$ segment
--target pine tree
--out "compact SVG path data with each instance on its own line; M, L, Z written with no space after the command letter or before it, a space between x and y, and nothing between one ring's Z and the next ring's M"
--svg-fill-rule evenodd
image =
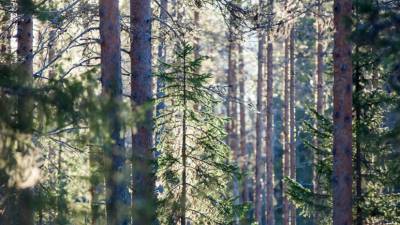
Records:
M169 107L163 109L161 114L156 120L157 130L161 127L167 131L163 134L157 147L160 152L159 161L160 197L159 218L161 223L172 224L185 224L189 222L195 224L231 224L233 219L232 194L227 187L231 182L235 168L229 163L230 159L229 147L223 141L225 137L224 124L227 120L215 115L215 106L219 103L211 89L207 87L211 74L198 74L200 63L204 58L193 59L193 47L183 44L176 53L176 58L172 64L165 64L166 70L158 75L167 82L164 90L166 96L160 100L169 102ZM178 136L169 136L174 132Z
M351 27L349 23L352 12L352 2L349 0L334 0L334 19L335 29L333 57L334 69L334 82L333 93L334 97L333 116L334 135L333 138L333 176L332 180L333 190L333 225L352 224L352 74L351 45L349 39L351 32Z

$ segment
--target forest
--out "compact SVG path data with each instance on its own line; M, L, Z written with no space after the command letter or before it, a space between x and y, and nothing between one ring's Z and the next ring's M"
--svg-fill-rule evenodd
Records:
M0 0L0 225L352 225L400 225L400 0Z

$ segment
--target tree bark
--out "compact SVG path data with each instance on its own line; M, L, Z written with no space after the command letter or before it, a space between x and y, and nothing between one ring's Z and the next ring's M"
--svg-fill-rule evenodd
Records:
M290 111L290 177L295 180L296 180L296 154L295 133L295 127L296 123L295 118L295 87L296 89L295 82L295 74L294 67L295 69L294 62L295 64L294 57L294 52L295 48L294 44L294 28L291 28L290 33L290 38L289 36L290 42L290 59L289 57L290 65L290 103L289 101L290 107L289 105ZM291 225L295 225L296 223L296 212L295 207L292 203L290 212L291 211L290 215L291 219Z
M284 177L290 177L290 144L289 131L290 127L289 108L289 100L290 96L289 95L290 88L289 65L289 40L286 36L284 45L285 53L285 57L284 61L285 65L284 74L284 119L283 117L284 124L284 167L283 171ZM283 201L283 225L289 225L289 216L290 212L289 203L287 195L287 185L284 181L283 188L283 194L284 192Z
M334 24L335 28L333 57L334 69L334 78L333 97L334 101L333 114L334 133L333 134L333 176L332 180L333 198L333 225L337 225L352 224L352 58L351 60L352 53L351 44L348 38L351 33L351 27L348 21L351 17L352 11L352 0L334 0Z
M245 176L242 183L242 203L246 203L249 202L249 196L248 183L249 179L247 178L248 166L248 157L246 147L246 117L245 94L245 75L244 66L243 49L243 45L241 42L238 47L239 52L239 65L238 72L240 76L239 87L240 109L239 107L240 113L240 142L241 168L242 172Z
M153 107L151 103L152 97L151 42L151 26L152 16L150 0L130 0L131 26L131 49L130 53L131 61L131 91L133 110L138 113L136 109L140 107L145 119L137 124L136 131L132 138L132 145L133 155L132 159L133 169L133 225L152 224L155 220L155 195L154 197L155 187L154 160L152 151L153 145L153 134L152 109Z
M264 31L260 29L258 32L258 66L257 83L257 102L256 109L257 107L256 124L256 147L255 178L255 214L256 220L260 225L262 222L262 190L261 180L263 172L262 153L262 122L263 90L263 79L264 71L263 73L264 56L264 52L265 36ZM259 11L261 12L264 6L264 0L259 0Z
M106 200L107 225L124 225L129 223L127 212L130 205L130 198L128 190L128 182L124 175L126 157L125 142L122 132L122 122L119 113L119 105L122 101L121 56L120 49L121 45L120 36L120 23L119 0L99 0L100 29L101 51L101 71L102 93L105 98L110 101L113 106L108 109L107 116L109 120L107 125L109 130L112 143L105 144L104 148L106 159L107 172L106 177L107 201Z
M17 59L24 76L26 84L33 82L32 76L33 74L33 54L32 50L33 42L33 29L32 10L28 7L24 6L34 4L30 1L26 1L18 0L17 5L18 9L17 13L18 18L17 33ZM16 209L15 207L16 214L11 212L15 218L11 218L11 224L26 225L33 225L34 223L33 187L27 187L29 188L17 189ZM32 112L34 106L30 96L23 96L18 99L18 121L21 126L21 133L25 132L30 133L33 125Z
M266 136L265 138L266 168L266 223L269 225L275 225L274 216L273 198L274 196L274 174L273 151L273 144L272 142L273 138L272 134L273 124L273 45L271 35L271 28L268 32L267 57L267 86L266 119ZM273 0L269 0L269 12L272 16L273 8ZM269 19L272 21L272 18Z

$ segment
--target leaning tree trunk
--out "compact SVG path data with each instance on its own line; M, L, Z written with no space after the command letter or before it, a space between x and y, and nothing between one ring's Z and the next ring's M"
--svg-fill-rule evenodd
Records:
M107 225L125 225L129 221L127 213L130 203L127 178L124 177L124 173L126 157L126 152L124 147L125 143L124 137L122 133L122 122L119 117L118 106L122 101L122 95L121 58L120 47L121 49L120 32L120 23L119 0L99 0L100 29L101 51L101 72L102 94L113 106L107 112L108 123L107 124L112 143L106 143L104 148L106 159L106 181L107 199L106 203Z
M289 114L289 92L290 88L289 67L289 38L286 36L284 45L285 44L284 48L285 52L285 57L284 61L285 65L284 76L284 113L283 117L284 125L284 158L283 173L284 177L290 177L290 145L289 132L290 126L289 119L290 121ZM288 190L286 182L283 185L283 225L289 225L289 219L290 211L287 190Z
M130 53L131 61L131 93L133 110L137 113L144 112L144 120L140 122L136 125L136 133L133 134L132 140L133 190L132 194L133 200L133 225L152 224L155 220L155 186L154 161L152 149L153 147L153 134L152 109L153 107L151 102L152 98L151 41L151 23L152 19L151 0L130 0L131 26L131 49Z
M295 180L296 180L296 156L295 133L295 100L295 91L296 85L295 87L294 54L294 28L291 28L290 33L289 40L290 38L290 60L289 58L290 64L290 103L289 101L290 107L290 162L290 177ZM294 204L291 204L291 216L290 214L291 220L291 225L295 225L296 223L296 210Z
M352 58L351 60L352 52L351 45L349 38L351 31L351 27L348 21L350 20L352 12L352 0L334 0L334 23L335 27L333 56L334 70L334 78L333 97L334 101L333 114L333 123L334 127L333 140L333 176L332 180L333 198L333 225L352 224Z
M261 180L263 172L262 153L261 154L262 148L262 117L263 95L263 76L264 52L265 36L264 31L260 29L258 33L258 63L257 86L257 102L256 109L257 107L256 124L256 152L255 175L255 214L256 220L260 225L262 222L262 190ZM264 6L264 0L259 0L259 11L261 12Z
M272 137L273 130L273 51L272 34L272 29L273 28L269 27L268 35L267 54L267 64L266 62L267 70L267 92L266 115L266 136L265 138L266 162L266 223L269 225L275 225L274 212L273 202L274 192L274 173L273 150L273 135ZM269 16L269 23L272 24L273 0L269 1L268 11L271 16Z

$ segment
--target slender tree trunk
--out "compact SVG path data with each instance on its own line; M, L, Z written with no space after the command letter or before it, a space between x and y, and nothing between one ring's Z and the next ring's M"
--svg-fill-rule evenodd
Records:
M324 109L324 95L323 64L323 48L322 37L323 39L322 32L322 21L321 17L322 11L322 1L318 0L316 23L317 38L316 41L316 86L316 111L318 115L323 115ZM320 194L320 190L317 171L316 166L321 159L318 153L316 152L314 153L313 180L313 190L315 194ZM317 225L320 220L320 215L318 211L316 211L314 217L314 224ZM315 144L318 149L320 145L318 138L315 138ZM319 129L319 124L317 119L316 122L316 129Z
M27 1L17 0L18 7L17 46L17 58L21 69L24 74L26 85L33 81L32 77L33 73L33 54L32 50L33 42L33 23L31 10L24 6L27 4L34 4L30 1L26 2ZM18 189L17 192L16 209L15 207L16 214L12 213L15 217L10 219L12 224L25 225L33 225L34 223L33 187L27 187L29 188ZM25 132L30 133L32 128L33 122L31 111L33 110L33 103L29 96L23 96L18 99L18 121L21 126L21 133Z
M133 225L152 224L155 220L155 195L154 197L155 187L154 161L152 149L153 145L152 114L152 106L151 102L152 96L151 43L151 26L152 16L150 0L130 0L131 26L131 70L132 74L131 81L131 92L134 110L140 106L144 113L144 120L137 124L137 132L132 136L133 160Z
M160 10L159 14L160 20L159 34L158 57L158 61L161 62L158 68L159 72L163 72L165 69L163 63L167 62L166 61L167 50L166 47L166 40L165 36L167 31L166 29L167 29L166 25L168 17L168 0L161 0L160 3ZM157 86L156 95L160 102L156 105L156 115L157 117L161 115L161 111L166 108L165 102L162 100L165 95L164 91L165 83L163 79L159 77L157 77ZM160 141L160 136L163 129L160 129L160 131L156 133L155 138L155 145L157 146Z
M101 153L103 152L95 151L95 148L90 148L89 156L90 176L90 188L89 190L91 198L90 206L91 208L91 225L99 225L100 223L101 212L100 207L100 201L99 197L101 192L101 184L104 178L101 174L100 170L100 164L99 162L103 161L102 158L103 154Z
M199 58L200 56L200 44L199 31L197 31L196 33L195 31L194 44L194 55L195 59ZM200 22L200 15L199 11L200 9L196 7L194 10L194 25L196 29L199 29L200 27L199 20Z
M333 225L352 224L352 72L351 45L349 39L351 31L351 27L348 23L352 13L352 0L334 0L334 23L335 27L333 59L334 67L334 78L333 97L334 101L333 116L334 127L333 140L333 176L332 180L333 198Z
M246 203L249 202L248 177L247 179L248 165L248 160L246 146L246 118L245 95L245 75L244 66L243 49L243 45L241 42L238 47L239 53L239 65L238 72L240 76L239 87L240 109L240 140L241 168L242 172L245 176L242 183L242 203Z
M271 29L268 34L267 55L267 92L266 115L266 135L265 139L266 167L266 223L269 225L275 225L274 216L273 198L274 196L274 173L273 150L273 145L272 141L273 139L272 134L273 130L273 44L271 38ZM273 2L274 1L270 0L269 11L272 12Z
M256 153L255 176L255 214L256 220L260 225L262 222L262 187L261 180L263 172L262 153L261 154L262 148L262 119L263 113L262 115L263 97L263 75L264 53L265 35L263 30L259 30L258 35L258 64L257 87L257 102L256 109L257 107L256 124ZM264 6L264 0L259 0L259 11L261 12Z
M294 52L295 48L294 44L294 28L291 28L290 33L290 60L289 58L290 64L290 103L289 101L290 107L290 162L290 177L295 180L296 180L296 155L295 134L295 123L296 125L295 116L295 90L296 86L295 85L294 56ZM291 206L291 216L290 214L291 220L291 225L295 225L296 223L296 211L295 207L292 203Z
M233 32L233 23L230 24L229 32L228 37L229 35L228 58L228 89L229 113L230 120L229 131L229 144L233 154L233 160L236 165L238 165L239 153L239 148L237 130L238 113L237 102L237 78L236 67L237 63L236 62L236 58L237 42ZM240 198L239 185L237 176L234 176L233 185L233 194L236 199L235 202L236 205L239 205ZM235 223L238 224L238 215L235 215Z
M119 117L118 106L122 101L122 94L121 59L120 46L121 48L120 33L120 25L119 0L100 0L99 4L100 26L101 50L101 78L103 95L111 101L114 106L109 108L108 114L109 122L108 126L113 143L106 144L105 148L107 171L106 181L107 195L106 207L107 215L107 225L126 225L129 221L127 213L130 203L130 198L128 190L128 184L127 179L124 174L126 167L125 163L126 159L125 142L122 132L122 122Z
M186 225L187 217L186 219L187 203L187 142L186 144L187 128L186 121L187 113L186 108L187 110L187 103L186 74L186 58L184 58L183 65L184 65L183 72L183 100L184 108L183 106L182 128L182 144L181 149L182 167L183 167L181 180L182 178L182 190L180 202L181 205L180 222L181 225Z
M284 61L285 65L284 76L284 118L283 117L284 125L284 158L283 167L284 165L283 173L284 177L290 177L290 145L289 132L290 126L289 119L290 121L289 114L289 97L290 99L289 92L290 88L289 65L289 38L286 37L284 45L285 57ZM290 211L288 198L287 191L287 186L286 181L283 185L283 191L284 195L283 200L283 225L289 225L289 217Z

